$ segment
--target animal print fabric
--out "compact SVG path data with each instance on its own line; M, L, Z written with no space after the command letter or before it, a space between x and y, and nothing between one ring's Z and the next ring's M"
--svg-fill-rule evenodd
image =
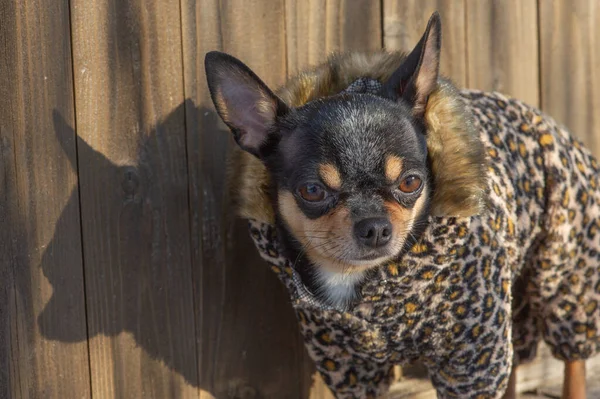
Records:
M597 162L585 148L562 127L535 108L501 94L476 91L462 91L464 104L472 113L488 153L489 169L489 208L484 214L469 218L430 218L431 223L420 241L403 257L380 267L362 288L362 301L346 312L322 306L303 286L290 261L282 256L274 227L250 219L250 233L261 255L287 287L308 350L324 380L338 398L371 398L386 393L390 382L392 366L420 360L426 365L439 398L499 398L505 390L513 361L524 362L533 359L538 341L544 340L557 358L571 360L588 358L600 350L600 309L600 219Z

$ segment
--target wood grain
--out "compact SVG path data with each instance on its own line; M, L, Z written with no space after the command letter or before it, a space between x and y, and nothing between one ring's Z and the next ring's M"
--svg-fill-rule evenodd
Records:
M460 87L464 87L467 82L466 51L465 0L384 0L383 12L384 46L389 49L410 52L417 44L424 32L428 21L434 11L439 11L442 21L442 43L440 73L450 78Z
M71 8L80 182L92 386L93 396L100 398L190 398L198 396L193 294L191 275L187 172L181 31L179 7L160 0L102 1L71 0Z
M18 125L18 121L11 121L9 114L11 98L10 92L15 92L12 82L5 79L0 79L0 213L0 223L6 227L0 229L0 398L8 398L20 396L19 388L20 384L17 368L19 356L16 332L17 312L15 300L15 288L13 271L15 255L13 251L13 237L23 236L18 210L16 171L16 162L14 148L14 138L12 134L12 125ZM16 56L19 50L6 45L10 44L14 46L13 42L6 39L0 46L0 68L5 71L16 70ZM6 23L0 24L0 37L6 37L15 40L14 35L16 31L17 20L15 10L0 10L0 17Z
M596 1L579 0L575 1L556 0L551 2L540 1L541 102L542 109L565 125L588 145L596 156L600 156L600 116L598 112L600 105L600 4Z
M535 106L539 105L539 70L537 4L535 0L517 0L495 1L466 0L467 54L467 87L490 91L494 90L510 95Z
M356 51L380 48L382 44L381 17L381 5L379 1L365 0L285 0L285 12L288 76L291 76L308 67L313 66L323 61L327 56L333 52L352 50Z
M18 397L20 383L17 369L19 356L18 351L14 351L18 346L16 335L16 325L17 319L15 297L15 288L13 272L15 255L13 251L13 236L23 236L18 210L16 171L16 162L14 148L13 124L18 127L19 121L11 121L9 111L12 98L11 93L17 91L12 81L5 79L0 79L0 222L5 228L0 228L0 398ZM17 71L16 59L19 49L15 48L17 17L15 9L0 9L0 17L5 22L0 25L0 36L12 39L0 43L0 69L7 71Z
M282 397L307 397L310 385L310 375L304 367L305 353L296 320L284 288L263 260L250 240L246 222L236 218L230 193L235 186L235 173L228 177L226 160L232 147L231 134L216 115L208 94L204 69L204 55L209 50L221 50L238 57L258 74L271 88L283 83L286 76L286 68L283 0L274 1L244 0L229 1L185 0L182 4L185 82L186 106L190 183L190 205L192 225L193 253L200 377L200 389L219 398Z
M89 364L86 337L82 258L76 169L72 167L76 149L73 133L54 123L53 113L59 114L72 124L74 119L73 87L69 30L69 12L67 3L26 0L18 2L2 2L0 10L0 121L0 241L0 398L90 398ZM80 335L83 339L77 343L65 343L60 336ZM55 307L57 297L68 298L68 306ZM73 196L76 200L74 206L67 206Z

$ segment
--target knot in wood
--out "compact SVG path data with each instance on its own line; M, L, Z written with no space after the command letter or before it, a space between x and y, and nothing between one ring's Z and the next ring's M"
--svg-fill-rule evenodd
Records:
M126 196L132 198L138 193L140 184L140 179L139 174L136 168L132 166L128 166L123 169L123 174L121 186Z

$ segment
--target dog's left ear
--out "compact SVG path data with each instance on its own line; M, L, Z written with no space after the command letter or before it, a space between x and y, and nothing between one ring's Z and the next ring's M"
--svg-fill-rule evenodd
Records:
M437 86L439 71L439 64L441 44L441 20L439 15L436 11L430 18L425 32L416 46L397 70L392 75L382 88L382 95L396 101L401 99L407 102L411 107L415 117L423 117L429 95L434 91Z
M276 134L274 130L276 118L288 112L287 107L262 81L254 72L239 60L227 54L211 50L205 57L205 66L208 85L212 100L219 115L232 132L237 143L244 150L260 158L264 156L270 142Z

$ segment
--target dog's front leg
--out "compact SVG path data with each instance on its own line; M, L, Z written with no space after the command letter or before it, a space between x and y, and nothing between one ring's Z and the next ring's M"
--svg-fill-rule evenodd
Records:
M569 361L565 362L564 377L563 384L562 399L586 399L586 388L585 365L585 360L577 360L575 361Z

